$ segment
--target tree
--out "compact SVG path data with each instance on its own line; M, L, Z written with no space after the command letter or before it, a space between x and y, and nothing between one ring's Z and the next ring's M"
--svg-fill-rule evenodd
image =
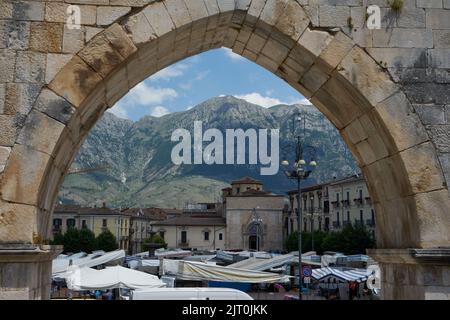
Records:
M323 254L324 251L334 251L341 252L345 254L365 254L367 249L375 247L375 241L371 233L363 226L356 225L356 226L349 224L341 230L327 233L320 231L314 231L314 249L319 254ZM285 246L288 251L298 251L298 233L293 231L289 236L285 243ZM312 250L312 240L311 233L302 232L302 252L307 252Z
M99 250L110 251L116 250L118 247L116 239L114 235L107 229L98 235L98 236L96 240L97 247Z
M158 244L165 248L167 247L167 244L162 237L158 234L154 234L154 235L145 239L143 245L143 250L145 251L149 250L149 244Z
M64 240L65 238L63 234L59 232L60 233L55 234L53 239L50 244L53 245L64 245Z
M96 241L95 234L89 229L85 227L79 231L79 237L80 247L81 251L83 251L87 253L90 253L95 250L97 246Z
M76 228L70 227L66 232L64 235L64 239L63 243L64 247L64 252L66 253L73 252L71 253L76 253L81 251L80 242L80 232Z

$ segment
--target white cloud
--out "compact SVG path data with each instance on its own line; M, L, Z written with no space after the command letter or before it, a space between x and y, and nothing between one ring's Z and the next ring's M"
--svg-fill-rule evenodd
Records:
M116 103L113 107L108 110L107 112L109 112L120 118L125 119L130 119L126 111L120 103Z
M299 104L306 105L311 105L311 102L305 98L301 99L291 99L288 101L283 101L276 98L271 97L268 95L264 96L261 94L256 92L252 92L254 93L250 93L241 95L235 95L236 98L245 100L248 102L267 108L269 108L273 106L282 104L287 105Z
M172 78L180 77L184 75L185 71L190 68L190 65L183 63L178 63L180 64L175 64L165 68L156 73L150 77L150 80L153 81L163 80L167 81L171 79Z
M236 62L245 60L245 58L244 57L237 54L232 51L231 49L227 48L223 48L224 51L226 56L230 58L231 60Z
M263 96L259 93L253 92L255 93L251 93L242 95L235 95L236 98L242 99L247 101L248 102L259 105L263 107L268 108L274 106L274 105L283 104L283 102L275 98L270 97L266 96Z
M131 90L126 97L127 98L127 102L136 105L153 105L160 104L165 101L174 99L178 96L177 92L171 88L162 88L150 86L145 83L146 82L141 82Z
M162 106L157 106L153 108L150 114L151 116L156 117L161 117L170 113L170 111L166 108Z
M179 84L179 87L185 90L191 90L195 82L200 81L207 77L210 72L210 70L204 70L206 71L202 71L198 72L196 76L189 81Z

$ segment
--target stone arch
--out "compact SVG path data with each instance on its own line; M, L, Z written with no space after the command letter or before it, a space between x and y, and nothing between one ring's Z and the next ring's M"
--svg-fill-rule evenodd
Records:
M450 243L449 194L435 147L403 89L366 50L340 28L317 28L310 14L299 2L292 0L236 0L214 1L165 0L161 1L144 1L146 6L137 6L130 13L107 25L76 53L40 92L9 152L0 187L1 197L0 241L40 244L50 237L50 218L57 192L76 153L92 127L105 111L137 84L152 74L184 58L215 48L226 47L260 65L283 79L300 92L325 114L339 130L366 176L376 210L378 247L387 249L428 248L446 246Z

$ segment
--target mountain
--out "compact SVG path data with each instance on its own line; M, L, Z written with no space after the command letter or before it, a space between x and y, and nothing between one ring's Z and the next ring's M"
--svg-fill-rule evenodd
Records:
M260 176L260 165L205 165L187 165L175 166L171 160L171 151L176 142L171 142L172 131L182 127L193 133L194 121L203 121L203 132L210 128L217 128L225 135L226 129L280 129L280 158L285 156L292 161L294 150L291 145L294 138L292 131L294 115L300 112L306 120L304 145L315 146L316 154L306 152L306 157L314 157L319 165L305 184L309 184L329 180L334 176L341 177L358 171L357 166L335 127L313 106L303 105L281 105L265 108L231 96L210 99L187 111L174 113L158 118L147 116L136 122L118 118L107 112L94 128L81 148L72 166L72 170L107 166L106 170L101 170L67 175L59 196L59 202L64 203L75 203L83 205L99 205L105 201L109 205L122 207L139 206L181 207L187 202L205 202L220 199L220 189L228 186L231 181L244 176L252 176L262 181L265 185L265 189L282 194L296 186L286 178L281 168L276 176Z

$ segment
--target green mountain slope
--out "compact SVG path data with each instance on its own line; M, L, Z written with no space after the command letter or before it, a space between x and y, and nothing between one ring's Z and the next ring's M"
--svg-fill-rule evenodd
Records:
M136 122L120 119L109 113L104 116L94 128L80 150L71 168L88 168L105 165L109 167L106 171L102 171L68 175L58 198L61 203L76 203L84 205L99 205L104 202L114 206L146 206L179 207L188 202L215 201L220 194L220 190L233 180L248 174L265 182L265 189L281 193L293 188L294 184L286 179L281 167L279 173L274 176L260 176L260 165L187 165L175 166L171 161L171 151L175 143L169 140L174 129L183 128L188 129L192 134L194 121L203 121L204 130L217 127L224 135L226 129L263 129L280 128L280 158L292 140L292 116L299 111L306 116L305 144L316 147L319 166L310 179L309 184L354 173L358 168L336 129L315 107L298 105L280 105L267 109L230 96L211 99L187 111L174 113L158 118L147 116Z

